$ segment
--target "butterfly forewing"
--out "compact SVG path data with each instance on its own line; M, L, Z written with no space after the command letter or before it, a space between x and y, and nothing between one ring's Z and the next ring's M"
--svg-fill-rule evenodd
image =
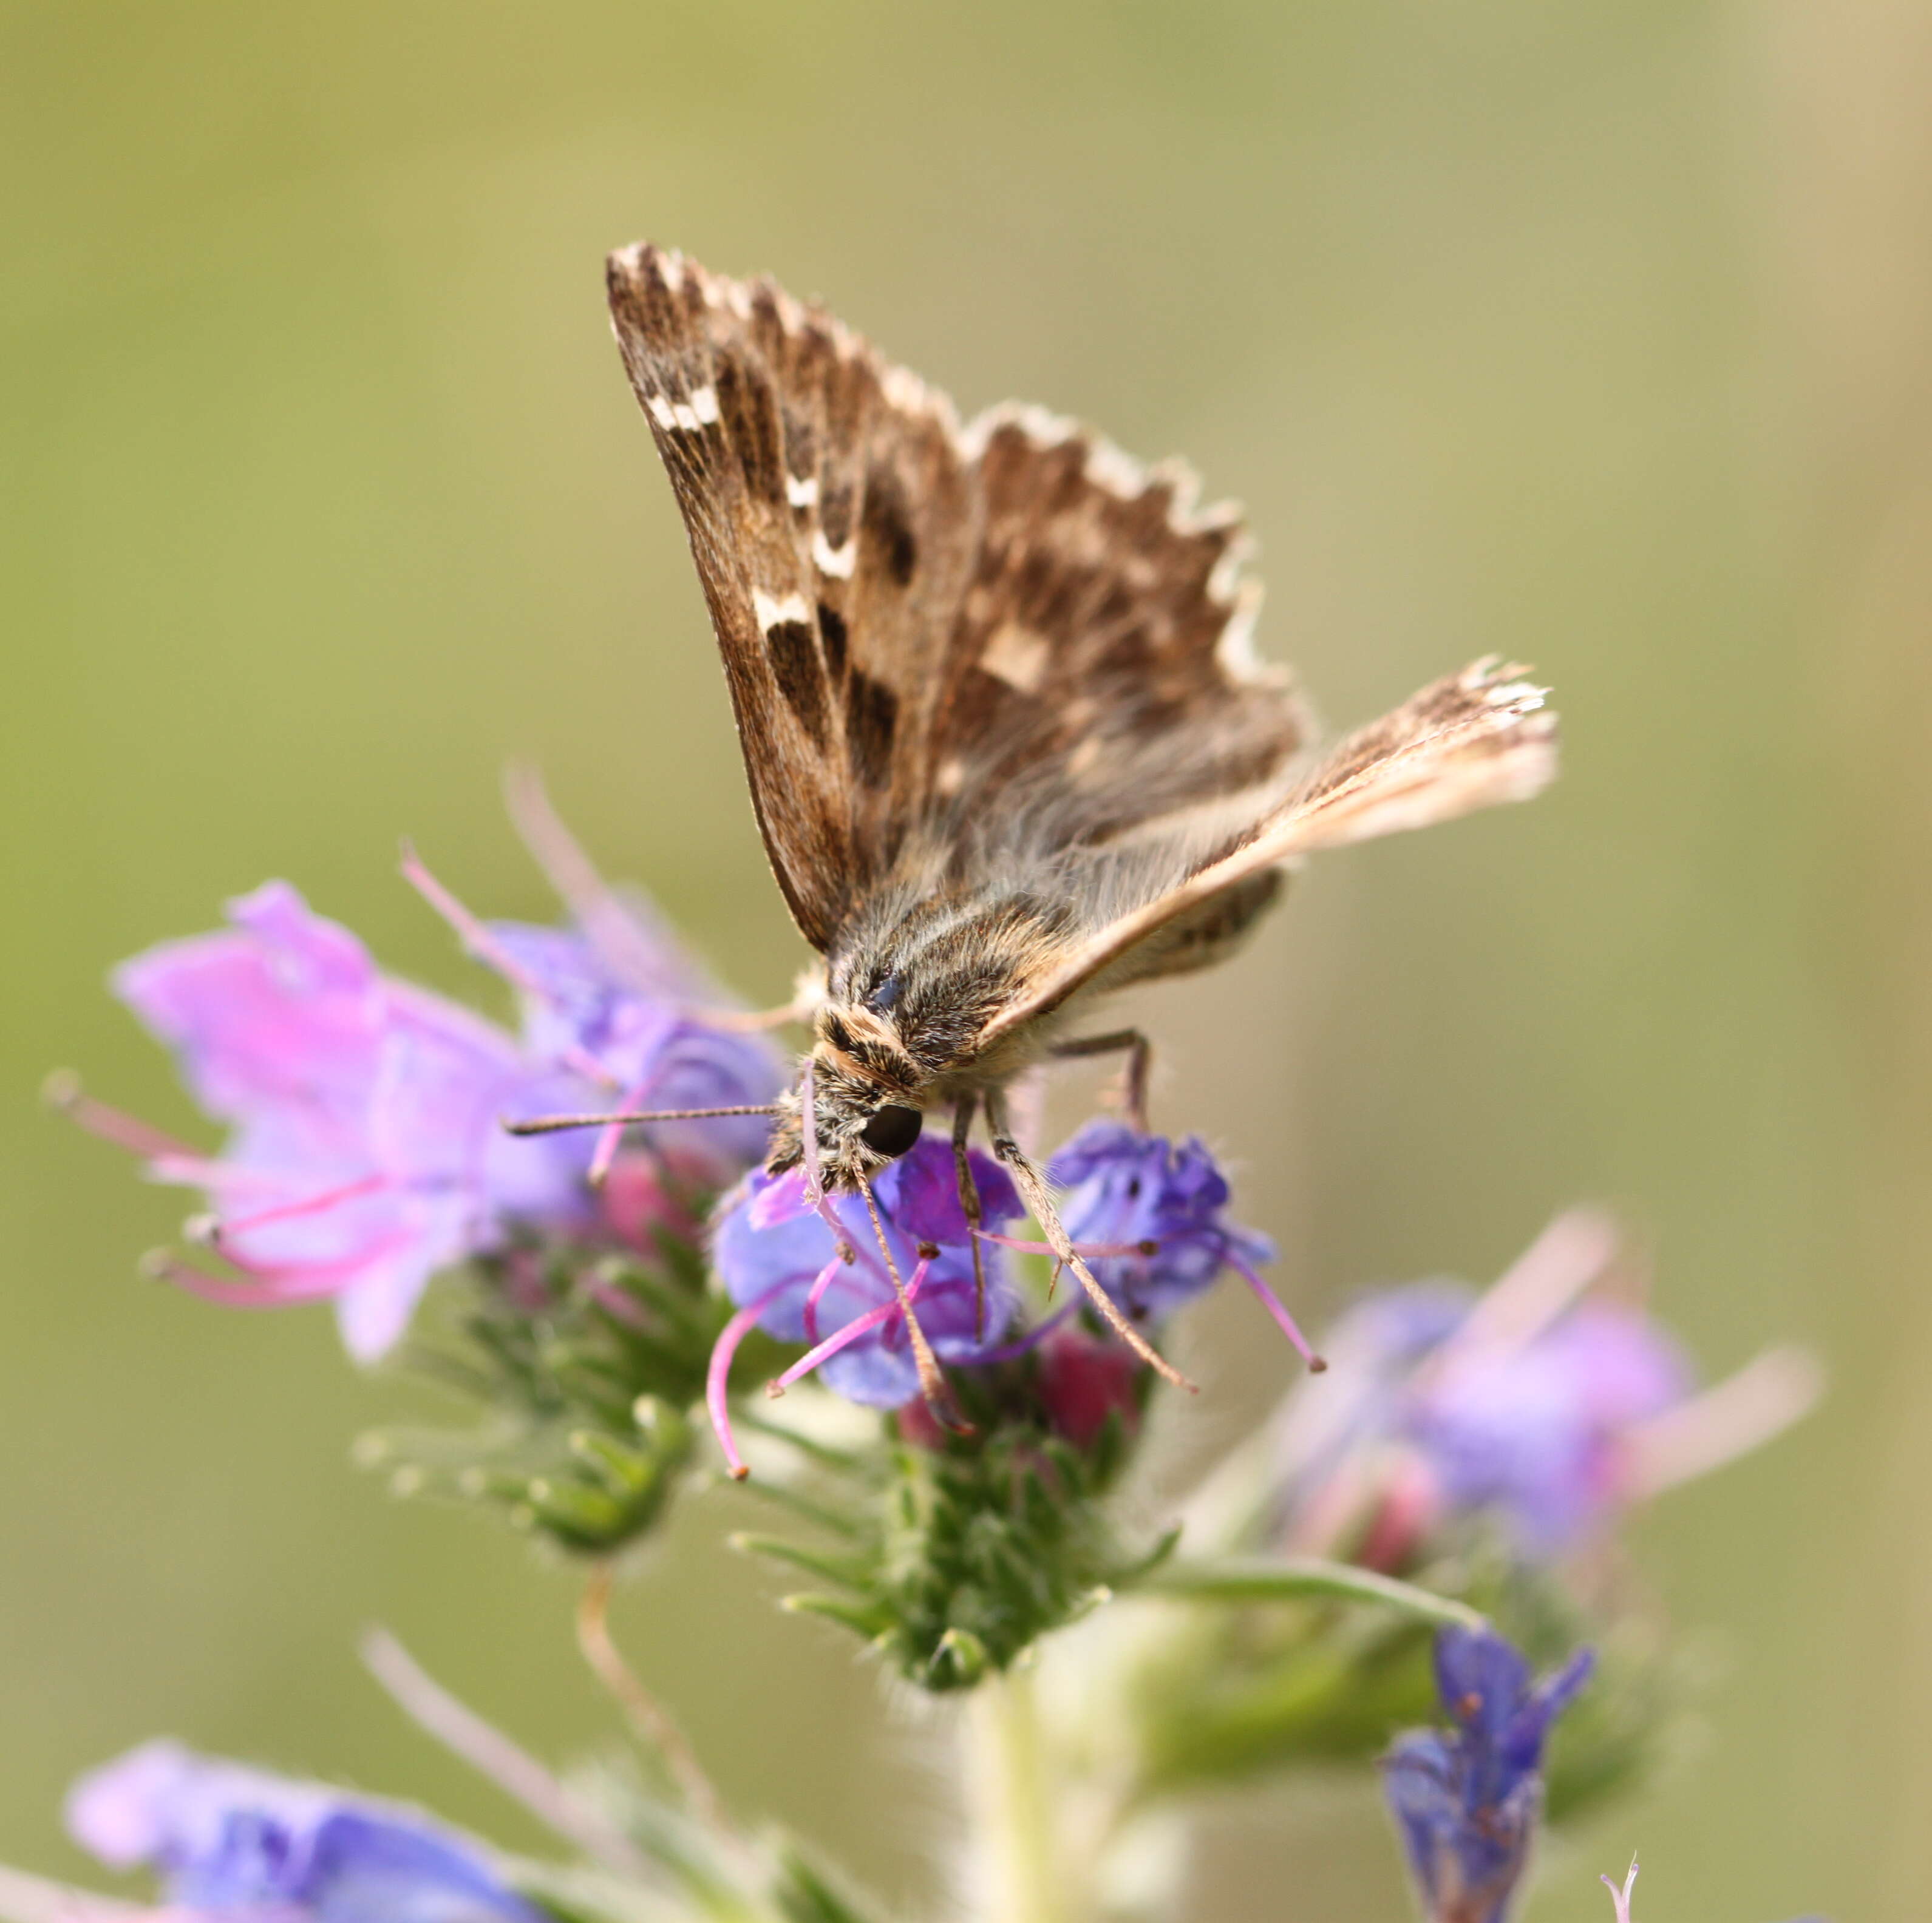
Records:
M972 517L962 459L945 401L882 363L850 331L766 282L747 286L714 277L676 256L646 246L613 256L608 277L616 334L680 505L724 660L758 818L779 881L802 933L823 950L851 908L879 882L910 820L915 709L929 701L936 657L958 603L968 555Z
M830 319L765 283L741 286L656 249L640 247L612 257L611 307L626 363L676 493L724 656L760 824L788 900L806 936L824 950L853 912L888 886L922 885L942 853L950 883L964 886L1023 843L1030 858L1136 837L1192 845L1161 827L1208 811L1220 834L1252 825L1276 803L1306 729L1284 675L1259 668L1245 650L1258 592L1238 577L1244 535L1231 510L1196 514L1184 471L1144 471L1114 449L1036 409L997 409L960 433L949 403ZM1136 898L1180 876L1141 855L1132 860Z

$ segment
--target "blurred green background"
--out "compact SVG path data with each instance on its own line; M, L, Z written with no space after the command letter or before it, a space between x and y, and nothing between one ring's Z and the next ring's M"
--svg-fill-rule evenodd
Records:
M134 1258L179 1221L187 1198L144 1187L36 1104L47 1068L178 1125L189 1124L172 1078L101 987L115 958L212 923L224 897L284 874L366 936L392 966L489 1000L397 876L400 833L476 904L535 915L548 906L500 817L500 768L537 759L567 814L611 868L646 882L747 993L772 997L798 957L752 829L699 596L604 325L600 261L644 234L817 292L971 409L1010 393L1102 423L1124 445L1185 452L1250 507L1270 589L1263 647L1300 668L1336 723L1378 711L1426 677L1493 648L1530 660L1557 686L1568 728L1568 774L1534 807L1324 861L1253 951L1210 985L1178 986L1144 1011L1166 1046L1159 1113L1200 1128L1246 1169L1246 1209L1282 1239L1285 1292L1318 1318L1352 1287L1420 1273L1494 1274L1556 1208L1594 1197L1622 1206L1655 1245L1664 1310L1714 1370L1796 1335L1825 1355L1835 1380L1826 1410L1752 1463L1676 1496L1638 1530L1647 1579L1710 1653L1708 1725L1699 1746L1546 1865L1538 1919L1605 1916L1594 1874L1642 1847L1642 1915L1761 1923L1802 1909L1912 1920L1932 1913L1932 11L1910 0L776 6L767 1L9 8L0 30L5 994L0 1000L0 1859L73 1873L56 1805L80 1767L153 1733L418 1795L518 1842L531 1835L400 1724L352 1652L362 1625L392 1624L434 1670L535 1745L559 1753L610 1726L578 1667L566 1574L466 1516L394 1503L346 1447L406 1399L344 1361L320 1312L249 1317L138 1283ZM746 1808L794 1822L908 1907L940 1887L952 1818L936 1718L897 1700L830 1630L777 1619L769 1579L716 1547L734 1502L695 1502L626 1595L618 1627ZM1194 1915L1218 1923L1395 1919L1405 1913L1395 1856L1361 1787L1283 1785L1216 1815ZM1280 1385L1287 1353L1217 1301L1184 1342L1214 1392L1189 1412L1204 1447Z

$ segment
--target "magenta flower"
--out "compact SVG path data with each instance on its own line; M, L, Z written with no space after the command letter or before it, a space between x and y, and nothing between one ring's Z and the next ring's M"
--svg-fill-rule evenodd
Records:
M142 1745L80 1781L69 1798L67 1820L74 1837L111 1868L158 1872L172 1911L208 1923L542 1923L544 1913L506 1886L479 1844L412 1810L200 1756L170 1741Z
M607 1244L676 1224L682 1197L724 1185L741 1170L750 1138L676 1136L644 1182L627 1169L608 1209L591 1179L609 1172L619 1143L584 1134L514 1138L502 1121L611 1104L636 1090L683 1107L687 1094L736 1101L768 1100L779 1077L771 1050L754 1038L708 1029L684 1007L602 976L589 940L562 932L512 928L485 939L525 993L526 1033L521 1041L457 1005L382 975L353 935L313 912L289 884L273 882L230 906L230 929L151 949L116 972L116 990L154 1034L174 1049L197 1101L234 1131L222 1154L212 1159L86 1104L104 1129L141 1152L155 1176L204 1188L214 1208L209 1235L243 1279L228 1281L172 1261L161 1271L212 1299L246 1305L334 1298L346 1344L359 1360L380 1357L398 1339L435 1271L527 1236Z

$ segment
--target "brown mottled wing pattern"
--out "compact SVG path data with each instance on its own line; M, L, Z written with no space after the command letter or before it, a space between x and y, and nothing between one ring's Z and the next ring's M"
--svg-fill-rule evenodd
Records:
M644 246L612 256L611 310L626 364L676 493L722 652L761 829L794 918L820 948L888 874L902 847L983 846L990 826L1027 822L1035 846L1099 846L1201 806L1230 803L1246 827L1280 800L1282 780L1307 732L1284 676L1254 664L1245 650L1259 591L1238 579L1244 534L1232 511L1194 512L1191 480L1180 469L1142 470L1113 448L1036 409L998 409L959 433L950 403L824 314L770 285L727 281L675 255Z
M1284 672L1262 667L1247 645L1260 590L1240 575L1248 542L1238 513L1228 505L1196 512L1193 477L1177 463L1145 470L1106 442L1037 409L1004 406L979 418L962 437L974 462L980 511L970 576L949 640L945 670L926 732L934 752L927 776L928 812L940 816L952 802L975 822L992 796L1008 816L1033 816L1050 843L1064 847L1097 846L1173 814L1267 788L1282 777L1310 731Z
M889 865L910 821L908 771L917 759L907 711L930 686L964 584L974 520L970 484L950 406L819 310L800 304L768 281L743 285L712 275L676 254L643 245L612 256L608 276L614 325L627 367L678 499L722 655L758 819L778 881L802 933L820 950Z

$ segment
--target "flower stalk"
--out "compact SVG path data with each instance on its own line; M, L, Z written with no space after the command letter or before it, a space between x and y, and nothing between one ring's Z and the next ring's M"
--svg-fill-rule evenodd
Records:
M988 1679L969 1700L962 1732L966 1751L965 1781L970 1823L968 1872L973 1889L973 1913L984 1923L1084 1923L1090 1913L1079 1894L1093 1880L1072 1875L1064 1858L1057 1794L1059 1773L1052 1765L1034 1672L1028 1665Z

